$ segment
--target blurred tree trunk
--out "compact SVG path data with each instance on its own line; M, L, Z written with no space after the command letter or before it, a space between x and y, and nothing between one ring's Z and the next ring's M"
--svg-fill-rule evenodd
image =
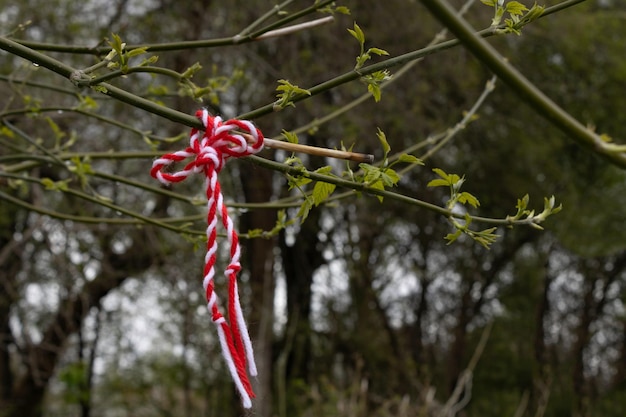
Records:
M621 338L621 342L619 348L619 354L618 358L616 362L616 366L615 375L611 384L616 387L625 386L626 384L626 316L621 318L622 325Z
M95 305L95 322L93 328L94 335L92 340L90 346L87 346L82 324L78 330L77 357L80 364L86 364L84 368L85 372L84 378L81 382L79 399L78 399L81 417L90 417L92 413L92 393L94 378L94 368L101 328L101 319L102 313L99 305ZM87 357L85 357L85 350L87 350Z
M543 263L542 275L542 290L539 302L536 308L535 321L535 328L533 352L536 368L530 400L530 410L536 410L537 415L542 415L547 405L550 393L551 377L548 347L546 345L546 336L545 327L546 319L551 309L550 300L549 296L553 279L548 271L549 257L550 250L545 251L545 259ZM537 410L543 410L542 412Z
M285 340L285 346L290 345L287 358L286 379L293 380L308 381L311 368L311 324L310 319L313 276L315 272L324 262L318 246L319 221L321 210L315 209L310 212L307 222L301 225L301 229L292 245L287 244L285 233L281 233L280 244L283 269L285 274L287 294L286 306L287 312L286 338L293 337L291 341Z
M250 273L250 287L251 291L250 300L251 311L249 315L249 321L255 349L256 362L258 369L257 383L255 387L257 398L255 405L256 414L260 417L268 417L272 415L272 356L274 313L274 291L275 287L274 272L274 249L276 245L276 237L270 240L254 239L242 241L244 247L245 267ZM240 165L243 188L246 202L253 203L270 201L272 194L272 184L273 176L271 171L259 168L251 164L243 163ZM254 229L270 230L274 227L276 220L276 210L251 210L240 217L241 232Z
M585 367L588 362L585 359L585 355L594 334L593 326L596 321L600 320L605 313L605 307L609 301L609 296L608 292L611 286L621 274L626 264L626 254L622 254L615 259L605 258L599 258L583 259L580 266L581 272L584 276L584 282L583 287L584 291L578 325L575 331L576 340L573 347L574 363L572 377L575 399L573 415L581 417L591 416L593 410L592 403L597 389L594 385L594 381L585 376Z
M135 243L129 250L122 254L113 253L108 244L108 239L104 239L103 249L105 253L101 262L101 273L94 280L87 282L79 292L61 301L59 308L42 334L42 339L39 343L20 347L23 351L23 362L26 368L25 372L15 379L11 397L0 403L0 409L5 410L5 417L39 417L43 414L42 406L47 384L52 376L59 359L63 353L69 337L76 332L91 309L99 304L101 299L118 286L130 275L143 271L153 264L154 254L144 231L136 231L134 238Z
M15 345L10 325L10 316L12 305L18 300L17 276L22 264L22 243L29 240L29 235L33 229L23 233L21 243L14 239L13 235L17 229L17 208L7 204L3 204L0 210L0 326L0 409L5 409L4 404L8 404L13 395L13 389L14 377L11 362L10 348Z
M375 287L375 282L378 275L375 268L380 261L380 253L376 249L376 235L381 232L376 226L375 211L363 210L362 216L359 220L359 236L358 241L353 243L358 249L359 257L351 271L350 284L351 295L353 300L355 323L353 339L355 344L353 353L358 360L363 360L363 378L368 378L373 391L382 391L385 386L389 389L401 386L409 381L408 373L412 370L408 363L408 355L401 349L398 337L386 312L380 300L380 296ZM388 380L381 377L385 374L389 375ZM357 360L356 367L361 366Z

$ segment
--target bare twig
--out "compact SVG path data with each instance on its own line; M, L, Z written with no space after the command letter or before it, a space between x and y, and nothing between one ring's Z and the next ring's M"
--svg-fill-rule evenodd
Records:
M332 22L335 18L332 16L328 16L326 17L307 22L269 31L255 38L255 40L261 40L269 38L282 36L290 34L299 31L308 29Z
M524 414L527 408L529 400L529 392L525 390L522 396L522 397L513 417L522 417Z
M446 403L440 415L442 417L455 416L469 401L471 394L471 389L473 374L479 360L483 353L490 335L492 324L489 324L484 330L478 344L466 369L462 372L450 397ZM464 394L464 398L460 399L462 394Z
M372 163L374 160L374 156L370 154L365 154L348 151L337 150L333 149L317 147L287 142L271 139L265 139L265 145L270 148L285 150L298 153L303 153L318 156L349 160L357 162L363 162ZM253 139L247 134L242 134L249 139Z

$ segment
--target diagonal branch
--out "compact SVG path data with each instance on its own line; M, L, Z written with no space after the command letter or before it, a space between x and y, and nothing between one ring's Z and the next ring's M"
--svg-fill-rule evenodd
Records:
M547 119L579 144L590 149L604 157L621 168L626 168L626 152L617 152L611 148L615 146L608 144L597 134L583 125L548 97L496 51L496 49L475 33L474 29L461 17L455 11L446 0L422 0L422 2L438 20L442 22L464 45L473 54L538 113Z

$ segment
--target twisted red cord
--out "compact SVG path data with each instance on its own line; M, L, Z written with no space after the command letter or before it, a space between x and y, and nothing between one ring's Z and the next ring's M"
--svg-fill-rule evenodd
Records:
M255 397L246 370L246 365L251 376L256 376L256 367L251 343L239 300L237 280L237 275L241 268L239 260L241 251L237 234L225 204L218 179L218 174L228 158L246 156L259 152L263 147L264 136L250 121L234 120L223 121L219 116L213 117L205 110L199 110L196 114L206 128L203 135L199 129L192 129L189 146L184 150L164 155L153 162L150 174L165 185L183 181L192 173L203 173L206 178L207 214L207 251L205 260L203 284L208 308L217 327L222 352L228 367L246 408L251 408L251 398ZM225 271L228 281L228 321L221 313L218 306L214 280L218 246L217 241L217 228L218 216L222 220L230 245L230 262ZM162 171L173 163L182 161L188 158L193 158L181 171L170 173ZM249 141L235 130L245 132L253 139Z

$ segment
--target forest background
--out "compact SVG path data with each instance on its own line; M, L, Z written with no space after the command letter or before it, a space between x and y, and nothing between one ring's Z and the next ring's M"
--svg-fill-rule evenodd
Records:
M515 19L528 13L513 3L451 2L504 58L584 126L584 133L562 124L509 80L466 35L458 45L441 43L456 36L442 31L441 1L287 1L280 7L268 1L12 1L0 0L0 249L0 416L319 416L623 416L626 412L626 184L619 141L626 125L625 3L617 0L545 2L549 13L521 27ZM191 115L202 105L222 116L250 118L267 135L313 145L375 154L376 162L369 166L267 149L259 157L230 162L220 177L228 205L236 217L243 244L241 295L260 366L253 411L244 413L223 362L201 289L206 213L200 178L165 189L148 176L154 157L184 147L193 122L163 108ZM332 16L333 20L318 27L295 28L273 38L253 39L270 30ZM600 139L594 146L580 146L581 137ZM384 63L367 74L356 72L372 63ZM504 15L492 25L495 9Z

